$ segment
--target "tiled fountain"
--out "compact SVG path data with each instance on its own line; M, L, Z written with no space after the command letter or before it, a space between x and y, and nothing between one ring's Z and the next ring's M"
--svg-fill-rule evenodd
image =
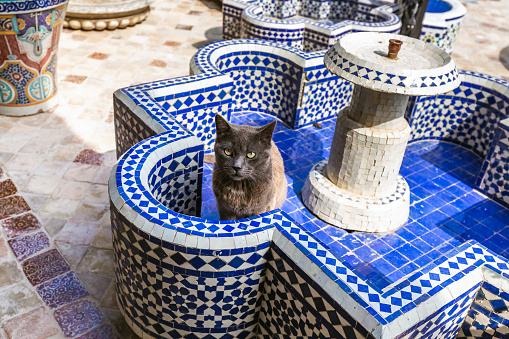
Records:
M399 7L393 3L376 0L329 0L325 1L309 0L294 0L290 1L276 0L255 1L251 0L223 0L223 39L248 38L253 38L283 43L309 51L315 51L331 47L341 36L353 32L363 31L390 32L398 32L401 26L401 21L395 13Z
M354 32L379 32L396 33L400 31L401 21L398 15L399 7L394 3L377 0L265 0L258 1L249 0L223 0L223 39L253 38L282 43L308 51L314 51L329 48L342 36ZM450 54L466 10L459 0L430 0L423 21L421 40L434 44Z
M157 338L244 338L255 337L398 338L431 337L435 338L501 336L507 334L508 273L509 199L508 193L509 82L473 72L459 71L460 86L444 94L411 97L405 116L412 131L400 172L411 189L409 219L405 225L391 233L347 232L318 219L305 208L299 195L313 165L330 157L336 112L351 103L352 84L329 71L323 64L324 51L305 52L282 44L253 40L215 42L202 48L190 62L193 75L129 87L115 92L114 99L118 163L114 166L109 182L118 302L127 322L140 335ZM202 163L204 152L210 152L215 133L213 116L220 113L232 122L261 125L276 117L280 120L273 138L284 157L288 183L288 198L282 208L243 220L218 221L211 186L211 165Z

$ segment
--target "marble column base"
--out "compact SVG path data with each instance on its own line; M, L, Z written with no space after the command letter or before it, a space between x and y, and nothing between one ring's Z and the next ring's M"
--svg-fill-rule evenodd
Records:
M324 160L313 167L304 185L302 192L302 197L304 205L321 220L344 229L367 232L390 232L405 224L409 217L410 189L404 178L398 174L396 189L391 195L379 198L370 198L359 195L353 194L334 185L327 177L325 173L328 160Z

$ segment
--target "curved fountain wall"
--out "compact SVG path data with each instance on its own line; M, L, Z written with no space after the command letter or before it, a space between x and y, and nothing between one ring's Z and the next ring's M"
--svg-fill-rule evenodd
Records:
M407 118L412 128L411 142L430 139L450 141L471 150L485 160L481 170L477 175L476 188L503 205L509 206L509 181L507 175L509 168L509 82L488 75L467 71L461 71L462 83L458 88L450 92L436 96L424 96L412 98L407 110Z
M263 91L274 90L259 84L278 81L269 76L277 69L284 74L287 69L302 67L303 94L312 96L339 80L320 65L324 52L306 53L284 45L252 40L216 42L200 50L191 62L192 76L171 79L120 89L114 95L117 153L120 157L110 176L109 187L118 299L120 307L128 323L140 336L158 338L244 338L282 335L303 336L385 338L408 338L427 335L444 338L457 333L466 316L479 289L496 290L501 301L506 297L509 268L507 260L473 241L464 243L429 265L412 273L389 288L381 290L360 274L327 245L279 209L247 219L231 221L214 221L200 218L203 165L203 153L213 142L214 128L209 121L217 112L228 118L250 105L239 96L236 86L243 85L242 93L253 93L252 109L264 102ZM502 118L507 115L507 82L482 75L462 71L463 82L458 93L447 93L443 100L466 102L475 96L481 107L489 106ZM441 100L440 97L419 97L408 114L416 131L427 131L418 138L446 138L452 127L433 122L430 127L425 124L435 118L422 116L417 106L427 100ZM506 153L509 132L496 118L488 120L502 130L490 141ZM262 79L248 72L244 79L235 79L239 71L267 63L275 67ZM300 116L310 123L324 118L318 114ZM331 103L351 88L328 94ZM320 100L307 103L312 112L320 111ZM490 318L499 319L497 311L483 312ZM437 115L456 105L448 105L446 101ZM306 81L316 89L306 93ZM482 111L471 110L466 115L481 115ZM508 156L495 150L495 159ZM443 134L431 135L435 125ZM301 105L291 112L297 117ZM280 113L272 112L273 116L286 117ZM230 68L229 60L237 65ZM508 166L506 160L498 162ZM485 103L479 97L485 95Z
M426 42L434 44L448 52L452 54L453 44L458 34L462 20L466 13L466 9L459 0L430 0L427 10L423 19L421 34L420 39Z
M274 0L255 1L251 0L224 0L223 5L223 39L247 38L258 39L283 43L307 51L316 51L331 47L342 35L354 32L370 31L383 32L398 32L401 26L401 22L398 16L392 13L398 11L398 6L392 3L374 0L353 1L349 0L329 0L325 1L309 0L294 0L290 1Z

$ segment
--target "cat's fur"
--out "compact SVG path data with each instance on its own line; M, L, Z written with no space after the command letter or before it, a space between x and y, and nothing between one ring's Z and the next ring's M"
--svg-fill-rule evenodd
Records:
M215 119L216 125L215 162L212 181L214 191L221 220L230 220L250 217L277 208L281 207L286 197L287 187L287 182L284 172L283 160L279 151L272 140L272 135L276 124L276 120L262 127L255 127L228 123L221 115L216 115ZM246 156L250 151L256 154L252 160ZM231 150L232 155L228 156L225 152L225 148Z

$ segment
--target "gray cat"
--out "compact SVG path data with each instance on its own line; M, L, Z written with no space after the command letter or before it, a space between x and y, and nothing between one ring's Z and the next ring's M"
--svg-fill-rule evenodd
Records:
M228 123L221 115L216 115L215 119L216 125L215 162L212 179L213 189L216 198L220 219L227 220L246 218L281 207L286 197L287 187L287 182L284 172L283 160L279 151L272 140L272 135L276 124L276 120L262 127L255 127Z

